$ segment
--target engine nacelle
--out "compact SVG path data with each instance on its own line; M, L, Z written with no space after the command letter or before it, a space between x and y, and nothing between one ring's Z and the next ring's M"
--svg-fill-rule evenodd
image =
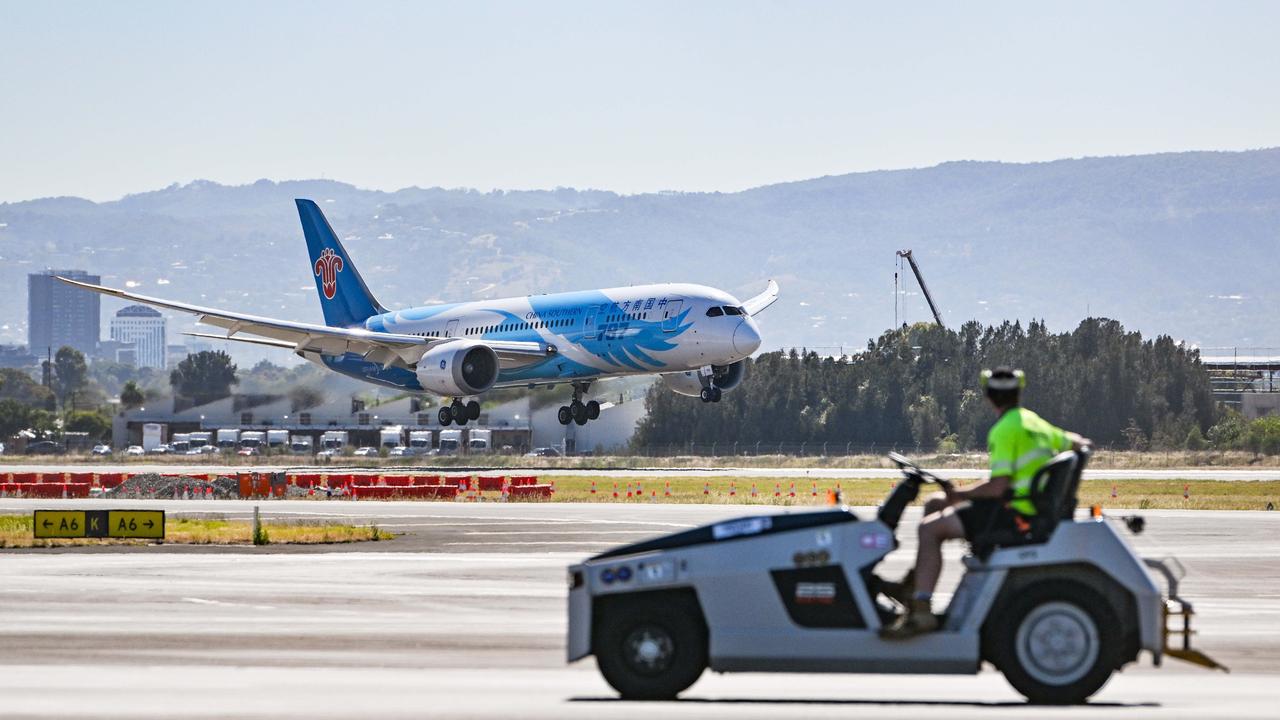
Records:
M697 371L686 371L665 375L665 379L673 391L679 394L698 398L703 387ZM732 390L740 385L745 375L745 364L742 360L727 366L713 366L714 378L714 386L724 391Z
M499 360L494 350L484 344L463 340L438 344L427 350L416 365L415 375L423 389L438 395L454 397L476 395L490 389L497 380L499 371Z

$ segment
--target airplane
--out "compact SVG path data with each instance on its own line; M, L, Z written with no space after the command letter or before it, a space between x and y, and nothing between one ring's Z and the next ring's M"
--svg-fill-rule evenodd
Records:
M319 207L311 200L297 198L296 202L326 325L288 321L197 306L59 277L62 282L101 294L195 315L200 323L226 329L226 334L187 333L198 337L239 341L287 349L330 370L378 385L448 398L437 413L442 426L479 419L480 405L475 398L494 388L571 385L572 401L558 410L559 423L584 425L600 415L598 401L581 402L593 382L612 377L665 374L675 392L713 402L742 382L745 360L762 345L755 317L778 299L779 285L771 279L762 293L742 303L727 292L697 284L656 284L423 306L390 312L376 300Z

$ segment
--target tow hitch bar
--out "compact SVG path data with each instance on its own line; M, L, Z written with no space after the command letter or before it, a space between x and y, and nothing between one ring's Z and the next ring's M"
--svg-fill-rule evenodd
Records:
M1219 663L1200 651L1191 647L1191 636L1196 633L1191 629L1191 622L1194 612L1192 604L1178 596L1178 584L1179 576L1169 567L1168 562L1176 563L1181 573L1182 567L1175 559L1161 560L1143 558L1145 564L1161 573L1166 579L1168 586L1168 599L1163 602L1162 633L1163 654L1210 669L1220 669L1227 673L1230 669ZM1170 645L1171 636L1181 636L1180 647ZM1177 627L1176 617L1181 617L1181 628ZM1170 618L1174 618L1175 626L1170 628Z

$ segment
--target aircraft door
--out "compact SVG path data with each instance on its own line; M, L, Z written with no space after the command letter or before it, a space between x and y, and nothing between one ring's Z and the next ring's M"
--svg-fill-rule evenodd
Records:
M457 334L457 329L459 324L459 320L455 319L449 321L446 326L444 337L448 338L453 337Z
M679 318L683 304L683 300L670 300L665 307L663 318L663 332L672 332L676 331L679 323Z

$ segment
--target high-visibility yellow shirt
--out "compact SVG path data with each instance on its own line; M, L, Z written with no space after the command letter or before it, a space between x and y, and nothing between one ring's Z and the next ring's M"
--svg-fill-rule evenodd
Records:
M1007 476L1011 478L1012 498L1008 507L1025 516L1036 515L1036 510L1030 499L1033 478L1040 469L1058 453L1070 449L1071 443L1063 430L1049 423L1030 410L1016 407L1005 412L988 433L991 477Z

